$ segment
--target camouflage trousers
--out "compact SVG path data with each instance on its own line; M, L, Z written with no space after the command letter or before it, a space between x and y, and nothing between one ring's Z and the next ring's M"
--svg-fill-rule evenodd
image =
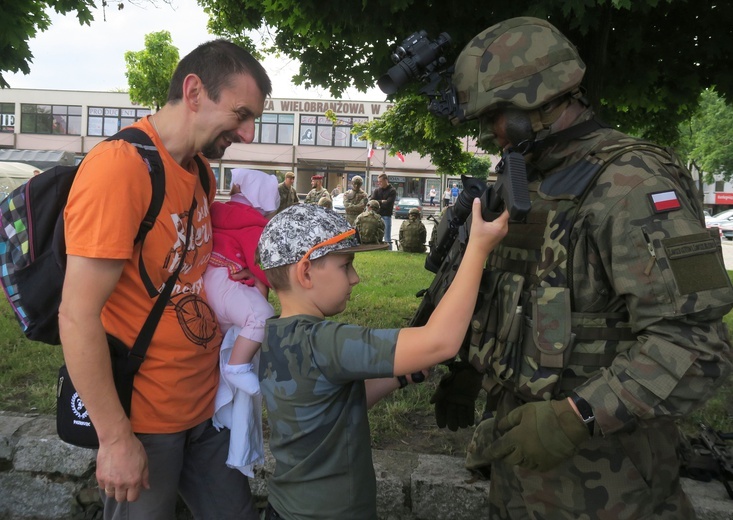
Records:
M501 463L492 464L490 488L490 519L515 519L631 520L650 519L687 520L696 518L692 505L680 486L677 450L677 429L672 420L663 419L644 423L632 433L613 434L607 437L596 436L587 441L575 456L552 470L543 473ZM512 396L505 396L496 417L501 417L515 407Z

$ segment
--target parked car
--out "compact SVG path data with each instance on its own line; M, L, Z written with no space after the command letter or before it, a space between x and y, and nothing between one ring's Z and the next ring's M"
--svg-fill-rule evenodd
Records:
M711 216L711 217L705 216L705 222L707 227L716 226L726 223L733 222L733 209L728 209Z
M332 209L337 213L341 214L345 214L344 198L344 194L341 193L332 198Z
M407 219L409 215L409 210L413 208L418 208L422 216L422 209L420 200L417 198L403 197L398 199L394 206L394 210L393 214L395 218L400 218Z
M729 240L733 240L733 220L724 223L716 224L716 226L720 229L722 236Z

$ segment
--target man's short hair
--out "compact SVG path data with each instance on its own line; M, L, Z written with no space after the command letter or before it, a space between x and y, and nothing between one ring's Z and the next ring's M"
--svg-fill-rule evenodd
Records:
M272 89L271 81L262 65L245 49L227 40L217 39L199 45L179 62L174 72L170 83L168 95L168 102L173 102L181 100L183 96L183 81L188 74L195 74L200 78L208 96L215 103L219 101L221 90L229 85L232 76L243 74L251 76L255 81L264 98L271 95Z
M284 177L286 178L290 178L295 179L295 175L292 171L288 171L285 175Z
M381 179L383 179L388 180L388 176L386 174L382 173L383 174L379 174L378 178Z

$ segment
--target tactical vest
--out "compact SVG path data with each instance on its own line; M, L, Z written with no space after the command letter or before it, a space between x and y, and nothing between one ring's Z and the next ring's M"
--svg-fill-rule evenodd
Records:
M619 353L629 349L637 342L631 330L627 313L576 313L572 302L574 237L578 213L585 199L607 166L622 154L639 149L661 155L667 164L680 165L663 148L645 143L607 147L569 167L529 186L532 208L524 223L510 223L508 234L490 256L482 281L476 308L463 353L476 369L487 374L495 389L497 383L524 401L546 400L565 396L603 367L608 367ZM690 175L681 166L669 174L686 194L693 185Z
M424 225L418 220L409 220L403 224L401 228L402 241L401 246L404 251L409 252L425 252L425 246L424 241L421 235L424 229Z

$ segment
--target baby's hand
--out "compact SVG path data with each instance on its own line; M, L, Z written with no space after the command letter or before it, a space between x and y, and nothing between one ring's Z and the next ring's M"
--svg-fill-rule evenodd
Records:
M508 231L508 226L509 214L507 210L503 211L500 216L490 222L485 222L481 214L481 202L479 198L474 198L472 208L472 219L469 242L476 244L485 249L486 254L490 253L493 249L504 237Z

